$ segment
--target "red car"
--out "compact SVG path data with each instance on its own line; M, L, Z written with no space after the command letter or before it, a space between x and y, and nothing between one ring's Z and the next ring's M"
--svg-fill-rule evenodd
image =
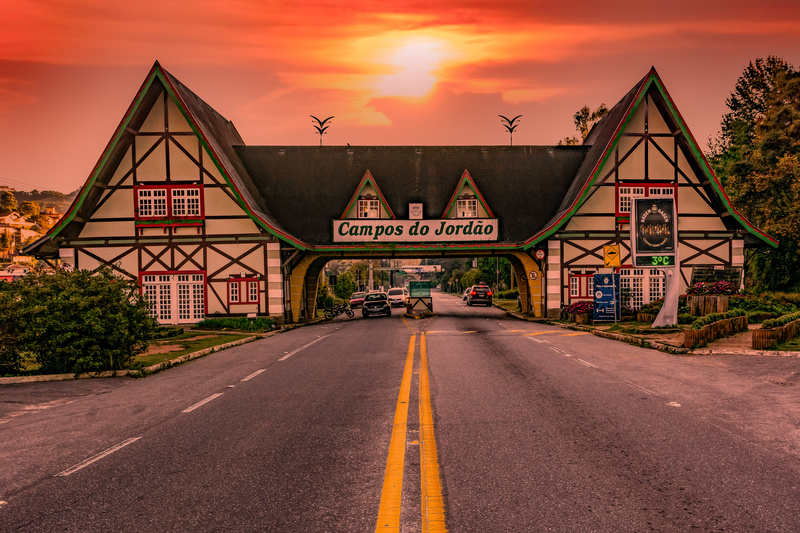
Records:
M364 292L355 292L351 294L350 303L350 307L353 309L359 308L363 306L364 300L366 293Z

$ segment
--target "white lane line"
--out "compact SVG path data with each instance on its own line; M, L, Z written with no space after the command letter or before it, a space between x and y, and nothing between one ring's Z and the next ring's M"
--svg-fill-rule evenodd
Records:
M551 347L552 350L562 354L566 353L564 351L556 347Z
M79 463L54 475L57 477L65 477L99 460L124 447L140 439L142 437L135 437L126 440L109 448L104 451L99 453L94 456Z
M267 369L261 369L256 371L244 378L239 381L243 382L245 382L255 377L266 370Z
M654 392L641 386L625 380L620 380L622 381L629 386L647 394L653 396L659 396Z
M597 369L600 368L595 365L579 358L576 360L585 366Z
M183 410L182 413L187 413L192 411L202 406L216 398L222 395L224 393L217 393L210 396L200 401L186 409Z
M278 361L283 361L303 350L308 347L318 342L331 335L333 333L320 337L310 342L283 356L282 358L278 359Z

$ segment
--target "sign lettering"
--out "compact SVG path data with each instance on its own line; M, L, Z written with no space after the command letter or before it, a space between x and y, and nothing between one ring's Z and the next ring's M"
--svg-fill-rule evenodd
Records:
M498 219L483 219L401 220L379 219L373 220L357 219L333 220L333 242L433 242L494 241L499 239Z

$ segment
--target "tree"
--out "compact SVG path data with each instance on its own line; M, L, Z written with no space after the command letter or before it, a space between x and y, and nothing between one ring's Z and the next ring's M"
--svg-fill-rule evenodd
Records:
M0 362L8 369L19 368L22 354L30 354L42 373L78 373L90 371L117 370L129 367L136 355L144 351L156 324L149 311L149 306L135 281L115 276L110 269L102 269L96 273L84 270L71 271L61 269L54 272L33 272L16 281L0 285Z
M4 191L0 197L0 211L15 211L18 204L15 195L9 191Z
M19 203L18 210L19 214L27 219L32 221L40 215L41 209L39 203L35 201L27 201Z
M580 135L580 139L578 136L568 137L558 142L558 145L578 145L583 143L588 136L593 126L603 118L607 114L609 110L603 102L593 113L590 109L589 106L585 105L575 113L573 117L576 130Z
M800 207L800 73L782 59L770 57L752 62L745 68L726 104L730 110L723 118L719 135L710 144L710 161L732 201L750 221L781 241L778 249L755 254L750 261L749 282L761 289L776 290L790 290L800 285L800 258L797 253L800 236L800 224L796 215Z
M343 299L349 299L353 292L357 291L357 286L354 275L349 271L341 274L337 275L336 283L334 287L334 293L336 297Z

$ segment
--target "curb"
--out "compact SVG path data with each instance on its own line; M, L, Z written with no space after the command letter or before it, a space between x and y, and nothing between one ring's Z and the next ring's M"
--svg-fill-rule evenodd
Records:
M169 360L137 370L117 370L88 373L84 373L77 375L71 373L65 374L36 375L30 376L0 377L0 385L40 382L61 381L81 379L120 377L128 376L133 377L143 377L189 361L208 355L212 353L271 336L307 325L324 321L323 319L310 321L306 323L294 324L288 327L284 327L278 330L256 335L187 354L174 359ZM197 330L187 329L187 331L209 333L231 333L230 331L216 332L209 330Z
M788 351L777 351L744 349L735 351L731 349L712 349L708 348L690 349L682 347L677 347L660 342L627 335L603 331L576 325L567 325L544 318L534 318L526 316L520 312L506 311L507 314L524 321L554 325L567 329L589 332L597 336L619 341L676 355L741 355L787 357L800 357L800 352Z

